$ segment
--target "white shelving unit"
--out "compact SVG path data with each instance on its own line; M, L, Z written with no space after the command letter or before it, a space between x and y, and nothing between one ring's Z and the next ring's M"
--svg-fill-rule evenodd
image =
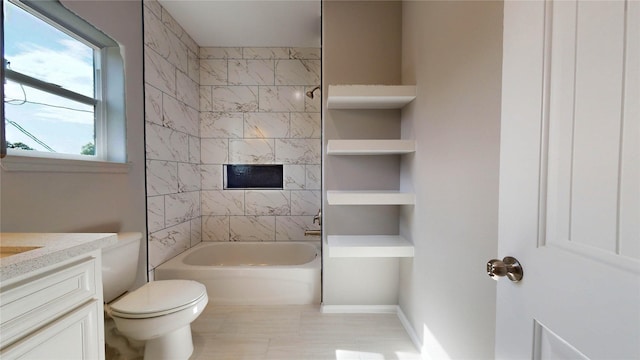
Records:
M415 193L405 193L397 191L327 191L327 201L329 205L415 205Z
M328 247L329 257L414 257L414 247L410 242L400 236L392 235L375 235L371 236L361 235L356 236L328 235Z
M416 98L416 86L358 85L328 85L327 109L399 109L408 104ZM400 236L396 235L327 235L328 257L413 257L414 251L413 244ZM401 155L415 152L415 140L387 139L383 140L375 139L330 139L327 144L327 155ZM415 205L415 194L396 191L327 191L326 196L328 205L400 205Z
M415 99L416 95L416 87L403 85L396 86L382 85L329 85L328 90L328 100L327 105L328 109L398 109L403 107Z
M327 147L327 155L382 155L405 154L415 152L415 141L411 140L329 140Z

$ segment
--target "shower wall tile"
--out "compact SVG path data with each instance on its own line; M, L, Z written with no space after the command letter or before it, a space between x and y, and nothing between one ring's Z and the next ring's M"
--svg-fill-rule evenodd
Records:
M322 178L321 171L321 165L306 165L306 175L305 188L311 190L321 190L321 182Z
M201 59L200 62L200 85L225 85L228 83L227 72L227 60L217 59Z
M176 71L175 67L152 49L148 47L145 47L144 56L145 60L145 82L168 94L175 95L176 89L175 73Z
M163 126L170 128L174 130L183 132L193 136L198 136L199 128L198 124L199 120L199 112L195 109L171 96L164 94L162 104L163 113L162 122Z
M199 84L195 81L190 78L186 73L181 71L176 71L176 85L179 90L176 94L177 99L185 103L194 109L198 109L200 101L199 95Z
M202 242L202 217L195 217L197 218L193 218L190 222L191 226L191 233L190 231L191 237L190 246L192 247L196 245L201 242Z
M212 90L211 86L200 86L199 97L199 102L200 110L201 112L208 111L212 111L213 106L212 99Z
M201 47L199 53L200 59L242 59L242 48L238 47Z
M202 241L230 241L230 216L202 216Z
M228 85L274 85L274 62L271 60L230 60L228 63Z
M289 59L299 59L320 60L321 58L321 48L290 48L290 54Z
M306 188L306 172L305 165L284 165L284 188L287 190L298 190Z
M189 152L188 135L184 133L176 131L149 123L146 123L146 150L148 159L153 159L175 161L188 162Z
M244 118L244 138L288 138L289 136L290 117L289 113L245 113Z
M255 47L253 48L243 48L243 59L289 59L289 48L267 47Z
M244 117L242 112L235 113L214 112L200 112L200 135L204 138L243 138Z
M149 196L170 194L171 193L178 193L178 170L177 163L175 162L152 160L147 160L146 164L147 170L147 192Z
M200 79L199 50L195 42L156 0L144 1L145 87L145 102L147 202L148 264L152 274L156 266L187 249L201 240L201 179L200 168L202 147L200 143L200 110L202 97L202 107L212 107L210 87L203 87L201 92L199 83Z
M276 218L276 241L296 241L311 240L315 241L320 240L320 236L304 236L305 230L320 230L320 226L313 223L313 216L280 216Z
M321 113L291 113L291 138L312 138L321 139Z
M276 79L275 85L299 85L320 84L320 60L277 60L275 65Z
M291 215L316 215L321 207L321 191L316 190L312 191L291 191Z
M229 163L234 164L270 164L274 162L275 154L274 139L229 139Z
M188 71L187 71L189 76L193 81L200 82L200 61L197 54L197 49L196 52L190 51L189 50L187 59L188 63L187 65Z
M261 86L259 89L259 111L264 112L300 112L304 111L305 105L304 87L300 86Z
M161 15L163 26L164 24L165 28L173 33L180 39L181 39L184 34L184 31L182 27L170 14L166 9L162 8L162 15Z
M201 190L202 211L202 215L244 215L245 202L244 197L244 191L240 190Z
M158 125L162 125L162 121L163 106L162 99L163 93L159 90L149 85L145 85L145 120Z
M189 192L176 194L170 194L165 196L165 222L166 226L171 226L190 221L193 218L200 216L200 195L198 191Z
M200 169L199 165L195 164L183 163L178 163L178 192L182 192L199 191L201 188L201 180Z
M189 136L189 162L195 164L199 164L201 161L201 146L200 139L199 137Z
M190 226L190 222L186 222L155 232L149 234L148 242L149 260L148 265L150 270L154 268L189 248L191 240Z
M230 216L230 241L264 241L275 240L275 216Z
M201 190L219 190L223 189L223 165L200 165L201 185Z
M202 138L201 141L201 162L204 164L224 164L228 162L229 144L229 140L225 139L216 139Z
M148 232L155 232L165 228L164 217L165 219L164 206L164 196L149 196L147 199L147 210Z
M207 241L252 240L311 240L304 236L304 230L311 227L312 216L316 214L319 207L321 143L320 92L316 91L314 100L308 99L303 93L320 84L320 48L292 48L280 47L276 48L201 48L199 54L201 63L200 78L201 195L202 207L202 238ZM284 164L284 190L223 190L223 167L224 163L249 164Z
M290 192L286 191L272 191L249 190L245 192L245 215L286 215L290 214Z
M275 139L276 155L276 163L291 164L320 164L321 158L321 141L318 139Z
M225 112L240 112L257 111L258 107L258 86L215 86L211 88L212 100L212 111Z
M157 0L143 0L143 1L144 6L148 8L148 10L152 10L150 11L159 18L161 17L162 9L161 5L160 4Z

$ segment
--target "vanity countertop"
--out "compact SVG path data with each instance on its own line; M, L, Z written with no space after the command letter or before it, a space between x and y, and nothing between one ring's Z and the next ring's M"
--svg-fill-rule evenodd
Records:
M117 234L113 233L0 233L0 246L11 254L14 248L16 253L0 258L0 281L5 281L68 259L108 246L117 242Z

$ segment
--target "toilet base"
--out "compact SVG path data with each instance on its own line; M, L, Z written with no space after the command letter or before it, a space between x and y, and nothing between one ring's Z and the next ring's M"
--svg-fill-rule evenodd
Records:
M144 357L145 360L177 360L182 359L187 360L193 352L193 345L191 333L190 324L162 336L154 339L147 340L145 344Z

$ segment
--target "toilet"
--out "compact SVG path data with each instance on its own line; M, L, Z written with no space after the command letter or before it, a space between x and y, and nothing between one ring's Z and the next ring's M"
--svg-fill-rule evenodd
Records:
M193 280L172 280L152 281L131 292L127 292L134 283L138 266L138 254L142 233L119 233L117 243L102 250L102 268L105 311L113 320L118 331L129 339L144 342L144 359L188 359L193 351L193 345L190 325L202 312L208 302L208 296L204 285Z

